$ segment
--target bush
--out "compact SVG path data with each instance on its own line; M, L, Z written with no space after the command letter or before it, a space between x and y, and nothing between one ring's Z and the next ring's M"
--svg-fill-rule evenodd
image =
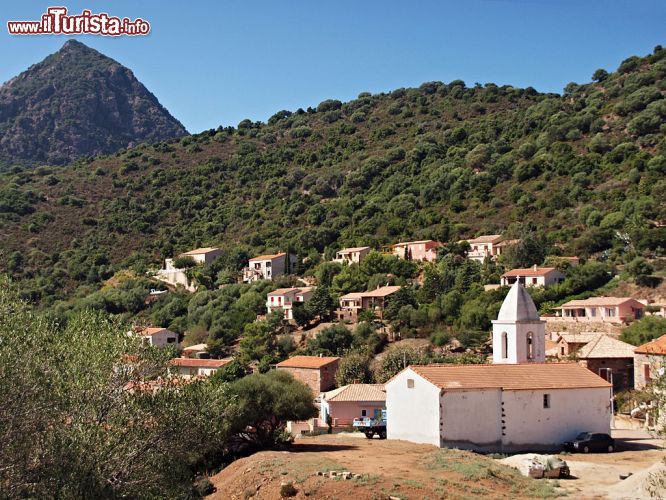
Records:
M639 320L634 322L622 331L620 339L626 342L637 346L651 341L663 335L666 331L666 318L663 318L655 316L647 316Z
M366 355L356 353L352 353L341 359L335 377L337 386L339 387L354 383L373 383L373 375L369 368L370 358Z

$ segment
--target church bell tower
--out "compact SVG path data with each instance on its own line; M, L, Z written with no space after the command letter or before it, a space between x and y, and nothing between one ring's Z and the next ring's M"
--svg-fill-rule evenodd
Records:
M493 364L520 364L538 362L545 362L545 322L541 320L533 300L525 288L520 282L516 281L512 286L503 303L499 312L497 320L492 321L493 325Z

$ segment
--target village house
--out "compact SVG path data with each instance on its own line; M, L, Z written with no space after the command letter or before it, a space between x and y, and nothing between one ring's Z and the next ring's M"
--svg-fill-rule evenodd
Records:
M566 333L562 332L559 335L556 342L557 346L557 357L566 357L574 355L581 348L587 344L599 335L599 333L593 332L571 333Z
M204 358L208 355L207 350L207 344L203 343L193 345L183 348L182 355L183 357L192 358Z
M399 290L401 286L383 286L371 291L363 292L355 292L344 295L339 298L339 307L336 311L336 316L339 321L346 321L357 322L360 311L365 310L373 311L377 317L382 318L384 309L387 303L387 298Z
M224 366L230 363L232 360L231 358L223 359L205 359L180 357L171 360L170 364L175 373L183 378L202 377L206 377L211 375Z
M330 415L331 427L349 427L355 419L374 417L375 411L385 408L386 395L382 384L362 384L350 384L321 394L320 419L322 424L327 424Z
M243 271L243 282L249 283L260 280L272 280L284 274L289 274L296 262L296 257L290 254L288 263L286 253L282 253L263 255L255 257L249 260L249 264Z
M522 284L516 282L509 292L493 325L493 364L479 365L458 365L454 364L409 366L386 383L388 439L399 439L438 446L498 452L557 449L564 441L572 439L581 432L610 433L611 409L611 386L607 381L576 363L545 363L544 343L545 332L534 303Z
M438 249L444 245L440 242L429 240L420 240L422 241L402 242L384 248L384 250L406 260L435 262L438 255Z
M363 247L346 248L336 252L336 256L333 260L334 262L352 264L359 264L367 254L371 251L370 247L365 246Z
M466 241L470 244L470 249L467 254L468 258L482 263L487 258L495 259L500 256L507 246L516 244L521 240L506 240L500 235L484 235L468 240L461 240L461 242Z
M335 387L335 374L337 370L340 358L336 357L310 356L295 356L277 364L275 369L288 371L296 379L308 385L316 396Z
M666 367L666 334L652 341L635 348L634 351L634 383L635 389L642 389L652 381L664 374Z
M595 338L589 342L579 350L576 356L580 364L611 383L615 392L633 389L634 383L634 346L619 340L611 336L603 334L597 334Z
M177 333L171 331L166 328L156 327L145 327L129 333L142 338L145 343L151 346L158 347L163 347L169 345L177 345L179 337Z
M182 285L188 292L196 292L196 285L190 281L185 269L180 269L176 267L174 263L176 259L168 258L165 261L165 268L157 271L155 278L159 280L175 286ZM179 258L186 257L192 258L197 265L205 266L209 265L218 257L222 254L222 249L208 247L206 248L201 248L189 251L178 255Z
M505 286L509 286L518 281L525 286L537 286L546 287L551 285L561 283L566 278L557 268L551 267L537 267L535 264L532 268L518 269L514 269L501 275L501 285Z
M297 288L283 288L275 290L267 294L267 300L266 305L268 313L281 309L284 311L284 316L285 320L293 320L293 308L295 304L305 304L311 297L315 287L299 287Z
M594 297L582 300L572 300L555 309L558 313L558 319L570 321L575 321L624 324L636 319L643 317L643 310L645 305L635 299L628 297Z

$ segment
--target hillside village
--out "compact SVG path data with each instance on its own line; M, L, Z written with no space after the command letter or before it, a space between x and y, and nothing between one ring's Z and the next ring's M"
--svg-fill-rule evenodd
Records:
M381 498L393 498L392 471L355 473L326 462L327 453L365 450L355 463L389 461L405 447L413 454L418 478L436 477L440 495L485 496L495 488L503 495L552 496L566 491L552 481L541 487L504 467L513 454L559 452L567 446L577 455L600 451L599 462L628 451L625 430L645 441L664 430L664 385L666 378L666 204L664 119L666 51L658 45L650 55L625 59L616 72L596 71L590 84L568 84L562 96L508 86L431 82L416 88L359 97L347 103L330 99L306 110L280 111L264 123L250 121L78 161L66 167L15 165L0 174L0 360L0 422L5 444L0 459L11 461L0 481L9 496L39 498L58 492L62 497L199 497L214 493L240 498L311 495L304 485L316 482L331 499L340 495L330 484L348 480L356 488L382 485ZM604 445L596 451L570 444L580 436L597 437ZM303 450L313 461L307 474L289 466ZM425 495L417 485L402 483L416 497ZM251 462L253 454L270 457L269 463ZM226 479L214 485L217 471Z
M659 347L666 339L666 334L638 347L623 340L622 332L648 316L664 323L664 301L595 295L595 290L577 289L579 300L562 294L559 305L548 304L540 316L531 295L565 287L579 269L594 265L573 256L551 256L544 259L550 264L503 270L502 253L515 251L521 240L506 240L500 235L483 235L449 245L431 240L395 243L377 250L367 246L339 249L329 263L323 261L319 266L335 266L333 280L320 284L316 275L294 276L298 263L295 254L283 252L251 257L236 277L237 283L267 283L255 324L271 325L266 335L289 347L252 358L241 343L221 349L209 349L207 344L184 338L181 355L172 360L173 374L187 378L205 377L241 364L244 371L286 370L310 388L320 416L305 422L289 422L288 429L295 434L316 432L320 429L348 430L355 421L376 417L378 411L388 408L391 420L382 436L486 451L552 449L582 428L609 434L614 415L619 412L641 417L646 427L655 426L654 413L643 400L626 398L627 391L642 390L666 369L666 351ZM518 424L522 441L496 436L486 442L478 431L484 424L496 429L496 417L476 412L485 424L472 422L459 401L451 404L461 421L456 437L427 438L408 432L420 418L407 412L412 408L423 414L428 403L395 402L411 395L398 391L392 401L392 388L404 378L418 376L422 381L445 380L439 388L452 387L447 379L458 380L455 387L479 390L486 407L493 389L511 390L514 383L513 367L484 372L474 366L518 365L519 389L532 392L528 399L544 404L540 410L551 410L550 392L537 397L534 391L573 391L581 387L581 398L557 396L566 405L558 410L565 418L548 415L535 416L535 432L526 432L530 420ZM426 339L416 331L404 330L401 317L406 306L413 315L416 296L431 284L430 272L453 254L477 267L493 265L500 282L483 285L485 290L503 298L487 342L482 338L465 346L451 334L444 343L437 333ZM199 285L196 271L203 272L222 256L222 249L210 247L188 251L166 260L164 269L148 273L169 286L162 293L195 292ZM412 264L414 273L406 280L389 272L366 283L360 282L349 293L331 292L330 285L337 277L372 260ZM181 340L178 334L161 325L136 330L151 346L167 346ZM379 338L373 353L365 351L356 337L363 331ZM586 417L580 413L583 406L591 411ZM599 389L596 396L587 393L594 387ZM542 429L546 422L552 438Z

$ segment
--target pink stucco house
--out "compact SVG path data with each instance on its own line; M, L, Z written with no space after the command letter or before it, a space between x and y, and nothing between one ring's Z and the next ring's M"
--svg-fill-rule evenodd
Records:
M269 313L279 309L284 310L284 318L287 320L293 320L293 307L295 303L305 304L311 297L315 287L299 287L297 288L283 288L275 290L267 294L267 299L266 306Z
M433 262L437 259L438 249L444 245L442 243L432 240L420 240L422 241L402 242L398 243L385 248L391 253L401 258L404 258L408 260Z
M345 427L350 426L355 418L374 417L375 410L385 408L386 400L386 395L383 384L350 384L321 394L320 420L325 425L330 415L331 427Z
M572 300L555 309L558 311L558 319L570 321L580 321L622 324L643 317L643 310L645 305L637 300L629 297L593 297L582 300Z
M517 244L520 240L505 240L501 235L495 234L493 235L484 235L471 239L461 241L466 241L470 244L470 249L467 254L468 258L482 263L486 258L490 258L494 260L501 255L508 246Z

